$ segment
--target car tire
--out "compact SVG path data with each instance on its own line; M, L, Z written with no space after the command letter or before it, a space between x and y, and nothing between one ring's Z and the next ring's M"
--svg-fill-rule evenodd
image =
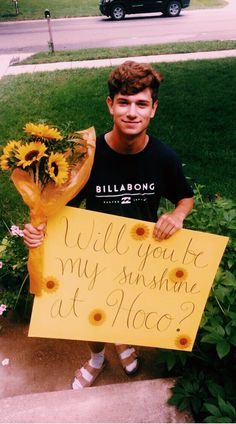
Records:
M165 11L164 10L164 15L170 17L175 17L179 16L179 15L181 11L181 5L179 1L177 0L170 0Z
M125 10L124 6L120 4L115 4L117 5L112 6L110 11L110 15L112 20L117 20L115 21L123 20L125 16L126 11Z

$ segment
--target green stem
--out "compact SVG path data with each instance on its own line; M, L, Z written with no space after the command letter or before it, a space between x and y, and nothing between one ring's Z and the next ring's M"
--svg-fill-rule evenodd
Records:
M200 202L203 207L204 207L204 203L201 193L200 189L200 185L195 183L194 182L194 187L197 193L197 196L196 196Z
M226 315L224 310L221 305L216 295L214 293L214 297L220 309L224 315Z
M27 273L22 283L19 291L18 294L17 298L15 302L14 309L15 309L17 304L19 300L20 295L24 285L28 277L28 273Z

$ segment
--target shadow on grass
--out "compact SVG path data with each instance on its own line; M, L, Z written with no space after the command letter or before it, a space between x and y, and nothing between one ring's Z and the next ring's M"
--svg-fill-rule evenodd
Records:
M8 12L10 13L5 13L0 15L0 19L11 18L15 18L20 15L18 14L17 16L15 12L13 13Z

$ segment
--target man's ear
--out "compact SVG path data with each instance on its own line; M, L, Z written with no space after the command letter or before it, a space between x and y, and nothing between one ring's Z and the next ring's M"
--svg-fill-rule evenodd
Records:
M157 100L153 103L152 108L152 112L151 117L152 119L155 115L156 111L158 107L158 100Z
M111 97L109 95L106 100L107 106L111 115L113 115L113 101Z

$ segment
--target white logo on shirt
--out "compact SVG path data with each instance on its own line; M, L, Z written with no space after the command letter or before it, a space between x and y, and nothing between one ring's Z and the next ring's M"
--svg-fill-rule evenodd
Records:
M131 202L131 197L127 196L128 197L122 197L121 200L121 204L130 204Z
M111 185L113 184L103 185L96 185L96 198L102 198L103 203L110 204L114 203L127 204L131 204L134 202L145 202L149 196L155 195L155 182L149 183L138 183L130 184L132 183L122 184L117 184Z

